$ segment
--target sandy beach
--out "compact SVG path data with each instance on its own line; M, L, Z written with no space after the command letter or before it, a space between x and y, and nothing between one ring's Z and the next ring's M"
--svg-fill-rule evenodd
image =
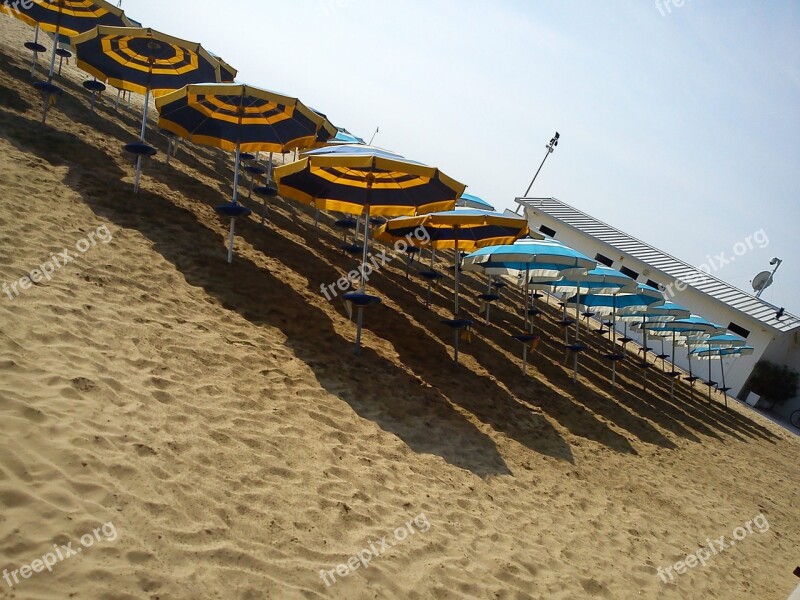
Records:
M0 16L0 284L17 282L48 261L59 264L37 282L0 295L0 568L19 575L0 580L0 598L17 599L463 599L787 599L799 582L791 573L800 563L799 439L740 405L682 386L670 402L668 380L654 369L645 388L638 368L623 363L616 391L609 386L609 366L596 352L585 355L577 385L564 361L558 308L550 305L540 323L543 339L526 379L520 369L518 292L507 290L490 326L479 324L457 370L451 365L452 332L441 325L452 304L452 277L434 291L432 310L425 310L423 280L407 277L400 257L370 279L370 289L385 301L366 314L363 354L353 355L354 327L341 300L326 301L319 288L353 269L331 215L323 214L317 230L312 210L278 198L269 207L266 227L260 224L258 202L244 200L256 213L238 225L233 265L226 264L227 226L212 209L230 198L231 155L182 143L170 166L165 161L166 140L153 124L148 140L161 150L145 167L140 195L133 195L133 169L121 146L136 139L142 97L116 111L108 91L92 115L80 72L66 62L59 83L67 91L42 126L40 97L30 85L29 27ZM462 297L467 313L477 316L484 282L467 273ZM717 551L693 567L674 567L707 547ZM48 569L32 564L51 552L64 556ZM588 343L598 348L609 341L592 333Z

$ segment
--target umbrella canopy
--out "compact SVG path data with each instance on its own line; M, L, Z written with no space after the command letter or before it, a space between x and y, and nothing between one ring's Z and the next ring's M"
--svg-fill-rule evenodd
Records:
M159 126L190 141L231 151L238 149L247 152L284 152L291 148L313 143L324 119L304 105L298 99L247 85L222 83L204 84L189 85L156 99L156 106L160 113Z
M643 318L646 322L663 323L673 321L679 319L688 319L691 315L690 311L675 303L668 301L660 305L651 305L645 310L623 310L620 319L627 321L641 322Z
M463 193L465 186L436 169L388 151L365 145L340 145L307 152L301 160L275 169L275 178L282 196L322 209L352 214L361 214L368 206L370 214L391 217L412 215L454 208L456 199Z
M746 340L736 335L728 334L716 335L704 338L696 339L689 339L688 344L693 351L703 347L715 349L726 349L744 347L746 346Z
M651 307L665 303L662 293L654 288L640 283L635 293L599 294L595 293L579 296L576 301L580 307L599 315L610 315L616 311L644 311Z
M152 92L158 96L180 88L188 84L206 82L220 82L220 62L198 44L167 35L149 28L114 27L100 26L74 38L72 42L76 55L78 67L122 90L145 94Z
M376 239L389 242L406 237L423 228L427 233L424 242L411 237L414 244L441 249L456 249L466 251L473 251L483 247L511 244L528 233L528 221L522 217L473 209L456 209L454 210L430 213L418 216L396 218L382 225L376 233Z
M722 358L748 356L754 354L755 348L750 346L728 347L720 347L712 345L713 346L701 346L692 351L692 355L697 358L703 360L712 360Z
M511 245L489 247L478 249L464 259L464 270L468 271L492 269L506 270L506 273L495 273L513 275L516 268L523 272L527 269L532 273L538 266L546 270L561 271L559 267L568 268L576 268L583 271L595 268L597 263L581 253L553 239L522 239Z
M103 0L27 0L23 2L13 3L6 2L0 5L0 12L13 16L32 26L37 26L48 33L60 34L72 37L88 31L97 26L106 26L127 27L133 24L125 16L123 10Z
M694 315L688 318L678 319L667 322L647 322L638 326L639 329L646 329L650 335L664 336L668 336L674 333L680 336L680 345L687 345L689 339L695 339L703 336L708 337L725 334L727 329L719 325L713 323L699 316Z
M585 276L572 279L563 279L538 285L542 288L551 288L553 293L571 293L599 295L610 295L622 293L636 293L638 288L635 281L619 271L603 266L599 266L589 271Z
M238 70L233 67L226 62L221 58L214 54L210 54L220 63L220 81L224 83L234 83L236 78L238 74Z
M326 142L330 145L354 144L361 145L366 145L366 142L362 139L352 134L344 128L337 128L337 132L333 139Z
M494 212L496 209L486 201L476 196L465 193L461 197L457 202L457 207L461 207Z

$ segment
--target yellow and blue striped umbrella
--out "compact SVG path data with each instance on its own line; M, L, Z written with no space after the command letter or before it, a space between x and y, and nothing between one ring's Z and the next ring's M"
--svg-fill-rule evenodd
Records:
M15 3L5 2L0 5L0 12L13 16L34 27L38 27L46 32L73 37L92 29L97 26L113 26L126 27L132 24L125 16L122 10L103 0L26 0Z
M296 98L247 85L218 83L214 84L193 84L156 99L156 106L160 113L159 126L190 141L231 151L239 150L247 152L284 152L299 147L306 147L314 143L324 119Z
M238 204L238 184L242 152L284 152L297 147L307 147L315 142L324 119L297 99L255 87L238 84L194 84L156 99L156 105L160 113L159 126L190 141L235 152L234 189L232 204L221 207L219 213L232 217L228 249L228 262L233 262L234 218L244 216Z
M424 243L412 237L413 244L439 249L457 249L458 251L473 252L479 248L512 244L528 234L528 221L517 215L511 215L475 209L457 209L451 211L437 212L411 217L404 217L391 220L384 224L376 233L376 239L390 243L404 238L420 229L424 229L427 234Z
M458 328L464 321L459 319L459 285L461 266L461 250L472 252L481 248L513 244L529 233L528 220L522 217L474 209L457 209L449 211L437 212L418 216L397 218L389 221L380 227L376 234L376 239L391 243L401 239L410 244L438 249L454 249L456 258L454 294L454 320L446 322L455 327L455 362L458 363ZM486 312L489 321L489 305L487 301ZM489 289L484 297L488 299ZM491 286L491 276L489 276L489 286ZM416 235L423 231L425 235ZM432 253L432 268L434 258Z
M36 28L35 41L25 45L33 50L31 74L35 74L38 53L45 48L38 43L39 29L55 34L47 82L38 82L33 85L44 95L43 123L46 120L51 98L63 93L61 89L52 83L55 69L55 59L59 36L75 36L90 30L99 25L130 26L131 22L125 16L122 10L102 0L27 0L12 3L7 0L0 5L0 11L15 17Z
M72 39L78 67L119 89L144 94L151 92L158 96L175 90L192 83L219 82L221 78L219 61L197 43L187 41L161 33L149 28L111 27L100 26Z
M452 210L467 187L438 170L387 151L364 145L342 145L329 147L309 152L299 161L276 169L275 177L280 195L320 209L353 214L364 214L364 222L368 224L371 216L408 216L440 210ZM345 297L358 306L358 318L356 348L360 348L364 305L378 300L365 294L366 278L362 278L359 292ZM369 227L365 226L362 265L366 265L369 251Z
M275 175L280 195L320 209L355 214L366 212L370 215L391 217L408 216L436 211L453 209L465 186L434 168L375 147L358 145L342 145L308 152L300 161L276 169Z
M157 97L194 83L215 83L221 80L220 62L198 44L167 35L149 28L111 27L99 26L72 39L78 67L120 89L145 95L144 110L139 143L126 145L126 150L136 156L136 170L134 190L138 194L141 171L142 157L155 155L156 150L145 143L150 94L154 93Z

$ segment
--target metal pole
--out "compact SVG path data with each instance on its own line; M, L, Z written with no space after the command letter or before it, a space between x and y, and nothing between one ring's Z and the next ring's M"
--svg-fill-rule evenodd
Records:
M454 318L458 320L459 308L459 291L460 269L459 232L458 228L456 225L454 234L455 240L455 276L454 274L455 285ZM455 365L458 365L459 355L459 346L460 330L457 326L454 330L455 334L454 349L455 347L454 358Z
M235 154L235 163L232 202L234 205L238 203L238 192L240 172L241 149L241 145L238 141L237 144ZM231 218L230 223L230 227L228 247L228 264L232 264L235 232L235 218Z
M617 311L616 307L617 299L617 294L614 294L613 297L612 324L612 387L616 387L616 359L614 355L616 355L616 319Z
M365 218L364 245L362 258L361 279L359 293L363 294L366 290L365 265L367 264L368 254L369 229L368 225L370 217L370 204L365 204ZM363 321L363 306L359 306L358 309L356 347L356 352L360 351L361 345ZM368 195L372 184L368 182Z
M524 197L528 197L529 194L549 155L553 153L558 143L560 136L557 131L555 135L551 140L547 148L547 152L542 162L526 192ZM518 214L522 206L523 205L519 204L515 212Z
M141 144L145 142L147 122L149 111L150 88L148 87L146 91L140 140ZM142 161L141 155L137 155L136 170L134 192L138 194L140 185Z
M578 279L578 293L576 297L575 311L576 315L576 329L574 355L574 373L573 380L577 382L578 377L579 355L578 347L580 337L580 322L579 305L581 288L580 287L580 279Z
M725 401L725 405L728 409L728 401L726 385L725 381L724 362L724 356L720 353L720 361L722 380L722 384Z
M490 324L490 313L491 303L487 299L486 304L486 320L487 324ZM488 280L487 285L487 295L491 293L491 288L492 278L490 274L487 277Z
M670 401L674 400L675 378L676 376L673 374L676 372L675 367L676 336L676 332L673 328L672 343L672 355L671 360L672 364L671 387L671 392Z
M38 61L38 52L34 50L33 53L33 57L31 71L31 77L35 77L36 68ZM40 29L38 23L35 28L34 44L38 44L39 34Z

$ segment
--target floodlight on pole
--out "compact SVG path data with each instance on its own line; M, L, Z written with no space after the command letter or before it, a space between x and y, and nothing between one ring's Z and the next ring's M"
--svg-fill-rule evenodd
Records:
M548 157L553 154L559 142L560 137L560 133L556 132L554 136L546 147L547 151L545 156L541 164L523 197L524 198L528 197L532 188L542 169ZM522 206L520 203L517 208L516 212L518 215Z

